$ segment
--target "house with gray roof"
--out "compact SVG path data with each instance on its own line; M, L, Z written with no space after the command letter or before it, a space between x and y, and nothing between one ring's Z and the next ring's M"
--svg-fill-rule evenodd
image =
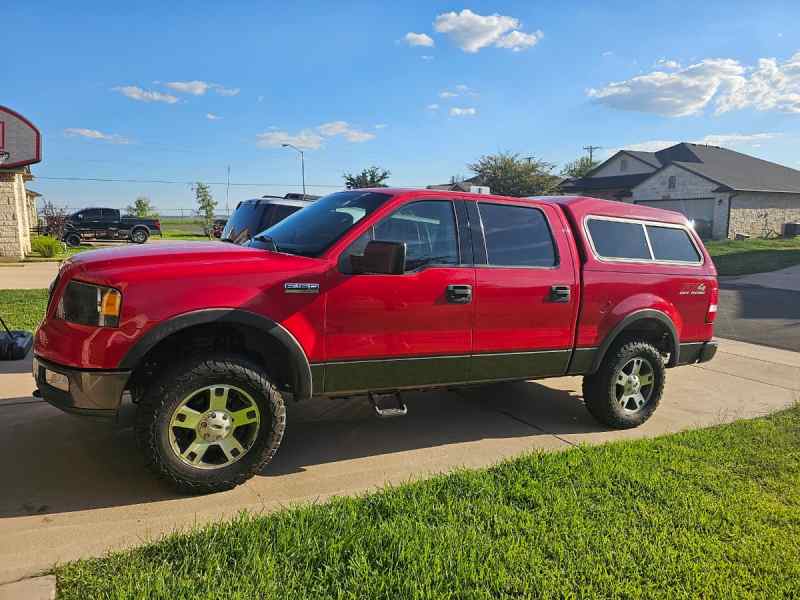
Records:
M582 178L567 180L559 187L563 193L584 195L652 206L681 212L694 221L696 229L705 238L724 239L738 236L767 237L783 235L786 223L800 222L800 171L721 147L688 143L681 143L656 152L621 150L599 165Z

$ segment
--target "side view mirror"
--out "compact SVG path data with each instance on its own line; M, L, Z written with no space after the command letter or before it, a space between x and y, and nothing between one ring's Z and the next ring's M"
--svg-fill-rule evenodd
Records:
M352 255L350 259L353 274L400 274L404 273L406 250L406 244L401 242L370 241L365 248L363 256Z

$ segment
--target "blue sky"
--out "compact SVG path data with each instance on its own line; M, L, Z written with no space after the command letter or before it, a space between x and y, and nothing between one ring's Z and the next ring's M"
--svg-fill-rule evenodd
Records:
M43 179L57 177L224 182L229 164L232 182L277 185L231 186L231 205L244 198L299 189L299 158L279 144L285 140L305 147L308 184L340 186L342 173L376 165L392 170L391 184L417 186L448 181L453 174L469 175L466 164L485 154L505 149L560 164L581 155L583 146L656 148L674 141L708 141L800 169L800 2L496 2L147 2L136 3L26 2L12 4L3 37L7 55L0 77L0 101L37 123L44 136L44 161L33 169L40 178L29 185L59 204L124 206L143 193L162 211L194 205L190 188L184 184L68 182ZM211 192L224 204L225 186L214 185ZM332 191L332 187L309 187L310 194Z

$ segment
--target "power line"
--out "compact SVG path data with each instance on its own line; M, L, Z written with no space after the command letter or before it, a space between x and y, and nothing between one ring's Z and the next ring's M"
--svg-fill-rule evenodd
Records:
M157 184L192 185L197 181L159 180L161 179L133 179L111 178L79 177L53 177L36 175L34 179L53 181L80 182L132 183ZM287 187L292 188L297 187L297 183L267 183L263 182L255 183L233 182L210 182L204 181L205 185L227 186L260 187ZM307 184L307 187L328 188L341 189L345 185L323 184Z

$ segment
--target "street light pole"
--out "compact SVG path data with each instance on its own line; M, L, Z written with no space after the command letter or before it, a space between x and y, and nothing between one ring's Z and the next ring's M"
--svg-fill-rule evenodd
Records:
M305 173L304 171L304 152L295 146L291 144L287 143L283 143L281 146L291 148L298 152L300 156L301 160L301 172L302 182L303 198L305 201L306 195Z

